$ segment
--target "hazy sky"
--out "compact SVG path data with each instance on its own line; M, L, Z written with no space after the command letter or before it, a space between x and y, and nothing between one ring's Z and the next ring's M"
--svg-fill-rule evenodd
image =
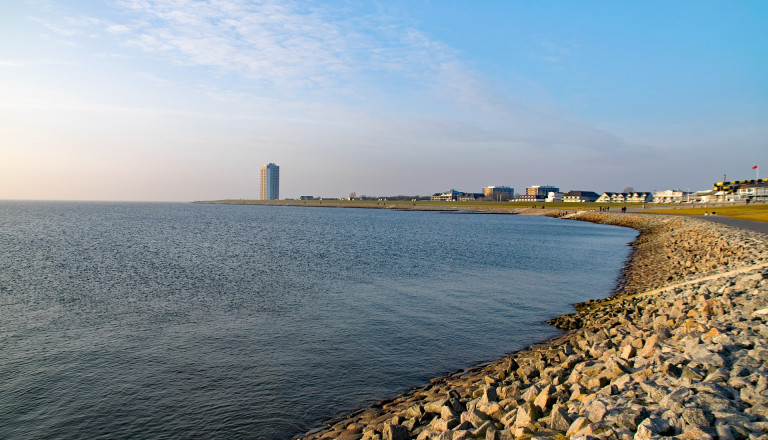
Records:
M153 200L191 200L259 197L259 166L272 161L281 167L280 197L370 195L426 195L451 189L478 192L486 185L512 185L518 193L531 185L553 184L564 190L620 191L630 185L637 190L708 189L726 173L729 179L754 178L753 165L762 165L768 175L768 1L512 1L392 0L379 1L111 0L17 0L0 4L0 199Z

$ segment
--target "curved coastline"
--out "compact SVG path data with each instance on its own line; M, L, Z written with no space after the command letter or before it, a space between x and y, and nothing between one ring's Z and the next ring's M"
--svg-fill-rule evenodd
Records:
M551 319L550 323L567 331L563 335L495 361L431 380L429 384L342 416L297 438L306 439L442 439L527 439L600 438L621 439L671 437L682 439L717 438L768 438L768 294L768 236L696 219L657 215L535 210L536 214L628 227L640 231L613 295L575 305L576 312Z

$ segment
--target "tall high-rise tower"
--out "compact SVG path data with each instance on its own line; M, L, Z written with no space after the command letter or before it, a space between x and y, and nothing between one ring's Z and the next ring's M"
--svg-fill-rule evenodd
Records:
M261 166L261 187L260 200L279 200L279 166L272 163Z

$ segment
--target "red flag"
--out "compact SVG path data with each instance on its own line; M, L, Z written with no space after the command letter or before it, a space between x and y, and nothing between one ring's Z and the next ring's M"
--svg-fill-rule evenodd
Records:
M751 168L753 169L758 169L758 166L756 165Z

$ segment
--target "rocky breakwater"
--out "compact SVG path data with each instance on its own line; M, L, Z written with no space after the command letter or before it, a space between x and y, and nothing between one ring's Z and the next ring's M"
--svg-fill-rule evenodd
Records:
M563 336L483 366L432 380L430 384L386 401L379 402L305 435L302 439L453 439L639 439L662 438L693 439L768 439L768 236L690 219L656 216L577 213L573 219L635 227L640 233L618 289L612 297L577 305L576 313L552 319L551 323L568 330Z

